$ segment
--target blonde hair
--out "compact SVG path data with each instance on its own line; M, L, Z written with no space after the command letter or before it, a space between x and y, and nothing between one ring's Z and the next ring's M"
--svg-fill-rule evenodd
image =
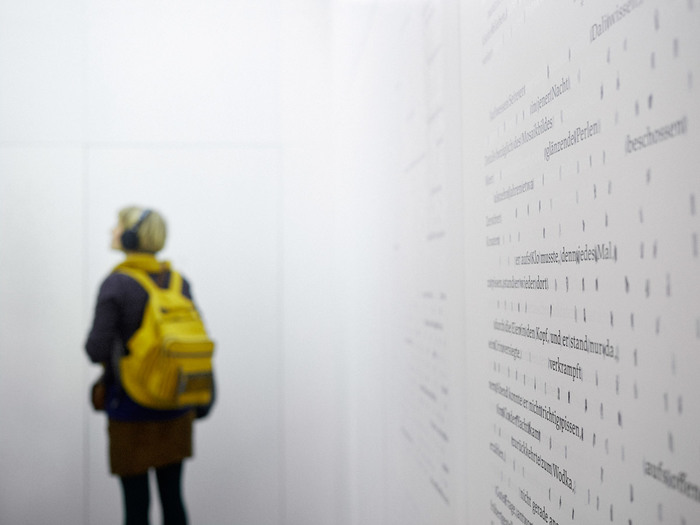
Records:
M156 211L152 209L133 206L128 206L119 211L118 218L120 224L126 232L138 223L145 210L149 210L150 212L137 229L138 246L137 251L141 252L154 253L158 252L164 247L167 233L166 223L162 216Z

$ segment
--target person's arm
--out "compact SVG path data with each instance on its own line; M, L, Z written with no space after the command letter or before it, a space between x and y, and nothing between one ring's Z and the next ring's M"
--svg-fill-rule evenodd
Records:
M96 363L106 363L110 361L114 343L119 337L119 306L115 289L115 280L108 277L103 283L99 291L94 315L93 324L88 336L85 346L86 351L91 360Z

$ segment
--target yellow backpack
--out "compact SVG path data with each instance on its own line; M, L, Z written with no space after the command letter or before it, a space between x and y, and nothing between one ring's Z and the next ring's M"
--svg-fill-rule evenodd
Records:
M149 294L141 326L126 343L130 353L120 360L121 382L131 398L143 406L159 409L173 409L209 405L212 400L213 378L212 359L215 345L209 337L200 316L191 300L182 294L182 278L177 272L171 271L169 288L162 289L156 285L145 271L119 265L116 271L134 278Z

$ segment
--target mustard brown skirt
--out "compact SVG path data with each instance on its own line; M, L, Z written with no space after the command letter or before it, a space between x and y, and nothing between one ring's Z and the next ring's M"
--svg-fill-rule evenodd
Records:
M136 422L109 420L108 424L110 467L112 474L124 477L142 474L150 469L180 462L184 459L192 456L192 425L194 417L194 412L189 412L184 415L172 420Z

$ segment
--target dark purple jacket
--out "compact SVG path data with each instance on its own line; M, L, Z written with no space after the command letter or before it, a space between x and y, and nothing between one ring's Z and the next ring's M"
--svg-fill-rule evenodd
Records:
M119 382L118 373L118 358L127 352L126 343L140 326L148 298L148 294L140 284L127 275L119 273L112 273L103 281L98 294L93 324L85 346L88 355L93 362L104 364L107 389L106 411L110 419L125 421L152 421L170 419L184 414L188 410L157 410L144 407L138 404L129 397ZM163 289L169 285L170 271L159 274L151 274L151 278ZM183 278L183 295L191 299L190 284Z

